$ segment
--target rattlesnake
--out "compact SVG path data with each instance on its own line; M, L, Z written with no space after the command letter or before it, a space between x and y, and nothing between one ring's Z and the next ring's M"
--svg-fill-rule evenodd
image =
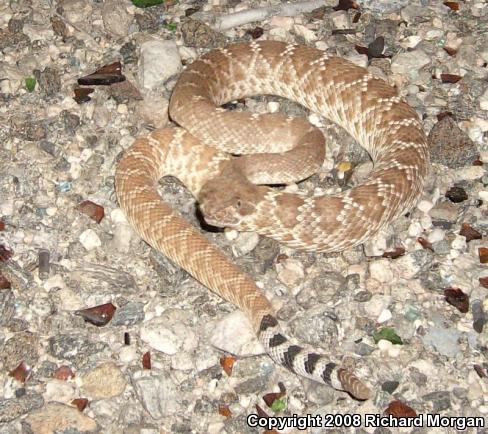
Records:
M178 177L200 202L209 223L256 231L279 240L293 247L324 252L335 251L358 245L411 207L420 194L429 163L429 154L425 135L415 111L399 98L394 89L359 66L310 47L273 41L234 44L212 51L192 63L182 74L174 89L169 108L171 117L184 128L159 129L136 141L124 154L116 169L116 188L119 202L130 222L144 240L194 276L199 281L246 313L266 351L275 361L298 374L349 392L358 399L367 399L371 391L351 373L330 361L329 357L290 342L282 333L268 301L250 278L164 201L157 192L157 180L166 175ZM245 176L258 183L286 183L309 176L321 163L324 148L322 135L307 123L280 115L276 117L226 111L219 106L226 102L255 94L273 94L293 100L343 127L371 156L375 167L365 181L350 190L335 195L305 197L247 183ZM275 157L267 153L263 158L271 169L271 175L262 177L262 169L253 170L255 162L247 163L248 156L235 156L249 153L269 152L269 146L278 146L272 151L283 153ZM287 161L290 154L298 156L298 164Z

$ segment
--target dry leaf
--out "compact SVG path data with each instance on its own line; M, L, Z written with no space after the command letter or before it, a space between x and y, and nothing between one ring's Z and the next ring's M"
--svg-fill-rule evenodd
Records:
M456 55L458 50L450 47L443 47L443 49L447 52L450 57L451 55L451 57Z
M460 6L458 2L450 1L446 1L445 0L444 5L450 8L451 10L455 11L459 11Z
M417 413L411 407L399 400L394 401L390 402L384 413L387 415L390 415L394 417L416 417Z
M384 252L382 256L382 257L387 258L395 259L404 255L405 253L405 248L401 247L397 247L392 251Z
M448 117L452 117L453 115L453 113L449 111L445 111L443 112L439 112L441 113L437 114L437 120L440 121L445 118Z
M252 38L253 39L257 39L263 35L264 33L264 29L261 27L258 26L254 28L246 31L246 34L249 34Z
M18 366L11 371L9 373L10 376L14 378L18 381L22 383L24 383L27 381L31 374L31 369L23 360Z
M76 311L75 310L75 314L81 316L85 321L97 326L102 326L107 324L112 318L117 308L111 303L107 303L102 305Z
M433 252L434 250L431 243L426 239L422 237L418 237L417 240L419 243L425 250L429 250Z
M480 277L479 279L479 282L483 287L488 288L488 276L484 277Z
M142 357L142 365L144 369L146 369L150 370L151 368L151 356L149 351L148 351L144 353Z
M97 223L100 223L104 216L104 208L101 206L91 201L87 200L77 204L76 209L89 217Z
M338 11L342 10L346 11L350 9L354 9L358 10L359 9L359 5L353 0L339 0L338 5L333 8L334 11Z
M467 313L469 309L469 296L462 291L461 289L457 288L444 288L444 295L447 302L458 309L461 313Z
M440 76L442 82L445 83L456 83L462 79L462 76L456 75L457 74L442 73Z
M218 409L218 413L223 416L228 417L229 417L233 414L232 413L229 408L228 405L224 404L219 404Z
M81 413L87 406L89 401L85 398L76 398L71 401L71 404L77 407L77 408Z
M478 250L479 257L480 263L484 263L482 264L488 263L488 248L484 247L480 247Z
M94 88L83 88L77 87L75 88L74 89L74 99L76 103L81 104L87 102L91 100L90 94L94 92Z
M65 365L62 365L56 369L53 375L53 377L59 380L61 380L66 381L66 380L74 378L75 374L74 373L70 367Z
M11 288L11 284L8 280L4 275L0 273L0 289L9 289Z
M235 363L235 359L233 356L227 355L226 356L222 356L220 359L220 364L227 376L231 376L234 363Z
M487 378L487 375L484 370L480 365L475 364L473 367L480 378Z
M482 239L482 234L478 231L470 226L469 224L465 223L463 223L461 229L459 233L460 235L465 237L466 239L466 243L468 243L473 240L480 239Z
M0 260L1 262L5 262L9 260L13 255L13 251L7 248L3 245L0 245Z
M121 72L122 66L119 60L110 64L105 65L93 73L86 76L82 77L77 80L79 85L108 85L119 82L125 81L125 76Z
M273 404L276 400L281 398L287 394L284 392L270 392L272 393L268 393L263 396L263 399L267 406L271 408Z

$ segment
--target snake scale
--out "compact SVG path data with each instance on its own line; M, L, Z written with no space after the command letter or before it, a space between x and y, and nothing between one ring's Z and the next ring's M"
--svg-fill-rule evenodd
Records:
M157 190L157 180L166 175L176 176L198 200L206 220L211 224L256 231L295 248L325 252L344 250L362 243L412 206L421 193L429 162L427 141L416 112L398 96L393 88L364 69L340 58L310 47L273 41L234 44L210 52L191 63L181 75L174 89L169 106L170 117L183 128L163 128L137 139L118 163L116 173L116 189L119 203L133 227L144 240L191 274L204 285L246 313L266 351L275 361L297 374L348 392L358 399L368 399L371 391L354 374L332 361L333 354L321 353L293 343L283 334L269 302L250 278L162 199ZM375 167L363 183L339 194L308 197L279 191L263 184L288 183L308 177L321 165L324 155L323 137L317 129L301 119L293 119L281 114L253 114L224 110L221 105L230 101L258 94L269 94L288 98L336 123L347 131L371 156Z

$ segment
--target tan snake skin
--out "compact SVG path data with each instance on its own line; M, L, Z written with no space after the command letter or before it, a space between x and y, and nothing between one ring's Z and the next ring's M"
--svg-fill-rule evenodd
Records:
M277 362L298 374L348 392L358 399L368 399L370 390L350 372L330 361L330 356L292 343L282 333L269 303L252 280L164 201L157 192L157 180L170 174L181 180L199 200L207 221L213 224L257 231L296 248L328 252L342 250L362 243L412 206L421 192L429 163L429 156L425 134L415 111L399 98L393 88L352 63L309 47L269 41L235 44L211 52L192 63L182 74L174 90L170 104L170 116L183 127L157 130L135 142L125 153L116 170L116 187L119 203L133 226L144 240L194 276L200 282L244 311L248 316L267 353ZM341 194L309 197L277 191L265 186L249 184L247 177L255 183L287 183L310 176L322 163L324 148L322 135L305 121L290 119L282 115L264 116L225 111L218 106L226 102L255 94L273 94L291 99L340 125L371 155L375 168L363 183ZM263 155L269 175L248 156L238 157L231 155L273 151L279 155ZM297 162L290 162L289 157L299 158Z

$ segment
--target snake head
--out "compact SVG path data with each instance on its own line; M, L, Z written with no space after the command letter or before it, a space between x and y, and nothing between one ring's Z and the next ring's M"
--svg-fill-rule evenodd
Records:
M261 187L251 184L247 180L240 177L232 178L218 177L208 181L202 188L198 196L199 205L206 223L213 226L220 227L234 228L242 230L247 230L252 214L255 212L256 204L261 196Z

